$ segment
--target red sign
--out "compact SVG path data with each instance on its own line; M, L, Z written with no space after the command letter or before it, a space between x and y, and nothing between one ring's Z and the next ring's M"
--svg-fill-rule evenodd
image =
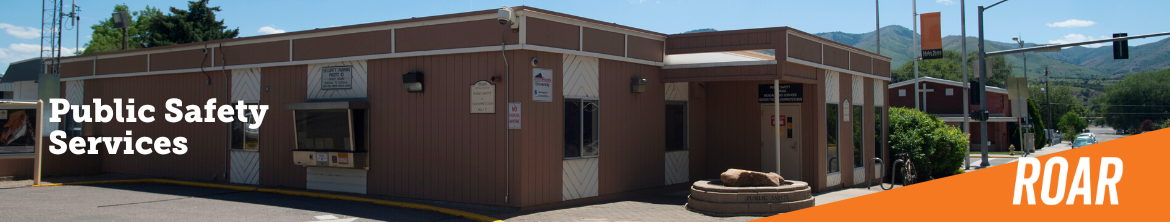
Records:
M508 129L521 129L521 103L508 103L508 120L507 118Z
M786 126L786 116L781 114L779 122L779 126ZM771 126L777 126L777 119L775 115L772 115L771 118Z

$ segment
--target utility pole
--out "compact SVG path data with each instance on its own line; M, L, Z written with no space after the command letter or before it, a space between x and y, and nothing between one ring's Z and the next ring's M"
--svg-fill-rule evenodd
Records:
M970 124L969 117L970 110L969 95L968 95L970 84L969 84L967 68L967 51L966 44L965 23L965 0L960 0L961 22L961 41L962 58L961 65L962 69L964 90L963 91L963 115L964 123L962 129L965 134L970 134L969 129ZM970 158L964 158L964 170L970 170ZM965 156L970 156L970 148L965 150Z
M987 115L986 92L986 87L987 83L986 78L988 72L987 68L979 68L981 86L978 91L981 96L979 111L983 117L980 118L981 132L981 140L980 144L981 148L981 161L980 168L985 168L990 166L988 156L987 120L986 115ZM986 54L984 41L983 18L984 11L1008 0L1002 0L988 7L978 6L978 30L979 40L978 44L979 50L979 67L986 67Z
M1051 105L1050 91L1052 90L1048 84L1048 76L1049 72L1048 67L1045 67L1045 71L1043 79L1044 85L1045 83L1044 89L1046 96L1046 106L1049 114L1048 119L1048 126L1046 132L1050 131L1055 132L1052 125L1053 123L1053 111ZM1048 133L1049 137L1054 136L1054 133ZM1048 144L1052 145L1051 144L1052 139L1050 137Z
M920 93L920 88L918 80L919 76L918 71L919 67L918 61L920 56L921 47L919 42L918 23L918 15L916 11L916 0L912 0L912 14L914 30L913 34L913 41L915 57L911 58L914 60L914 90L915 108L921 111L919 95Z
M879 0L875 0L875 17L876 34L875 36L877 48L876 46L876 53L881 56L880 49L880 17Z

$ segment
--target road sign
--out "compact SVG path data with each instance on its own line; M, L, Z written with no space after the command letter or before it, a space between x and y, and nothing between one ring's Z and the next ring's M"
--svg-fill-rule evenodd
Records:
M1120 41L1113 41L1113 51L1114 59L1129 59L1128 43L1127 39ZM1112 38L1126 37L1128 33L1114 33Z

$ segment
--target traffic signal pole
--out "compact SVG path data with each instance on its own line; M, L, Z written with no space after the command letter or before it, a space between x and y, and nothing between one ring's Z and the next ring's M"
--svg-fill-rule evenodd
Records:
M980 86L978 90L980 96L979 107L979 112L981 113L980 124L981 127L980 132L981 159L980 168L985 168L990 166L988 155L987 119L986 88L987 84L986 77L988 73L986 61L986 54L984 40L983 17L984 11L1008 0L1003 0L987 7L978 6L978 32L979 40L978 44L979 50L979 67L985 67L979 69Z

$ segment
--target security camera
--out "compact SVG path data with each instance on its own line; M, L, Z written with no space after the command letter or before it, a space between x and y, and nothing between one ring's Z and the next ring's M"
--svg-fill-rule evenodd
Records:
M535 67L536 66L538 66L539 62L540 61L536 58L532 58L531 61L531 65Z
M509 23L513 24L511 28L516 28L516 24L515 13L513 9L504 5L502 8L497 11L497 21L502 25L508 25Z

